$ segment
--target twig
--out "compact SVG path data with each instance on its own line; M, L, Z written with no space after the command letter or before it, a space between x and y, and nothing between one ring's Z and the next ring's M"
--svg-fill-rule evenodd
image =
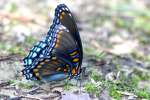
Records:
M19 95L21 96L9 95L11 94L7 95L9 94L4 94L0 93L0 96L2 96L6 97L10 99L16 100L17 98L17 100L23 98L34 100L43 100L40 98L36 97L29 95L31 96Z
M120 91L116 91L119 93L123 95L131 96L138 97L138 96L132 93Z
M0 56L0 61L13 60L11 61L20 60L20 61L24 58L22 58L17 54L12 54L10 55L4 56Z
M18 97L21 98L26 98L31 99L34 100L32 99L37 100L42 100L42 99L37 97L31 96L26 96L22 95Z
M4 87L9 85L9 82L0 82L0 88Z

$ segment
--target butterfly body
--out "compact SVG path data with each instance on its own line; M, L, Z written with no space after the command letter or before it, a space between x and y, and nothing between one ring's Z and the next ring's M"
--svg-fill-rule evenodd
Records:
M23 71L22 71L26 78L26 79L35 80L54 81L61 80L66 78L70 78L77 77L80 75L81 71L82 58L83 56L82 45L77 26L74 19L72 14L66 5L62 4L58 5L55 11L55 17L48 33L44 40L41 41L36 44L30 51L27 57L24 58L24 67Z

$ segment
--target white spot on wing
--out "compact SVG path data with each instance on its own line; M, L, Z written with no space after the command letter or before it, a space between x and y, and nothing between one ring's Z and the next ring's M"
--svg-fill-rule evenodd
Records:
M67 11L69 11L69 9L67 8L64 9Z
M30 77L34 76L30 73L29 76Z
M40 57L44 57L43 53L42 55L41 53Z
M52 47L54 47L55 43L54 44L53 42Z
M57 18L56 22L59 23L59 20Z
M26 73L29 73L31 71L28 69L27 68Z
M44 43L40 46L43 48L47 45Z
M29 65L32 64L32 60L31 59L27 59L29 60L27 61Z
M62 9L65 10L64 6Z
M37 56L37 53L33 52L32 58L33 56L33 58Z
M36 51L38 52L42 49L39 48L38 47Z
M69 16L71 16L71 13L69 13Z

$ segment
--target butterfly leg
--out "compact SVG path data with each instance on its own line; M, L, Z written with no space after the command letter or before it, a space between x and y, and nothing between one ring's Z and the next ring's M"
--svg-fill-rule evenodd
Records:
M79 75L75 77L76 81L76 86L79 90L78 89L77 93L80 93L81 92L81 75ZM79 89L79 88L80 88L80 89Z
M82 85L83 80L82 82L83 78L84 79L86 67L82 67L81 75L79 77L80 82L79 87L80 85L80 89L79 93L81 94L82 90L81 91Z
M82 84L81 79L81 75L80 75L75 78L76 80L76 86L78 89L76 92L80 94L81 94L81 82Z
M81 91L82 83L82 78L81 80L82 76L81 74L79 77L80 84L79 85L80 88L79 93L80 95L81 93L82 89Z

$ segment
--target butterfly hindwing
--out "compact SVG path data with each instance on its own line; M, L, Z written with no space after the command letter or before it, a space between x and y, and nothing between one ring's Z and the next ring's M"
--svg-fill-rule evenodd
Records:
M69 70L69 67L66 66L66 62L64 62L64 61L57 58L57 57L54 56L49 59L43 59L43 60L39 62L37 66L35 66L35 68L31 70L31 74L32 72L35 78L36 76L36 79L46 81L53 81L60 80L64 79L68 77L68 74L67 74Z
M25 57L23 61L24 61L24 65L25 69L23 70L23 74L25 75L27 79L31 79L32 77L34 80L34 77L32 73L30 73L30 69L31 70L37 65L39 61L43 60L43 58L49 58L51 57L51 53L54 47L56 42L57 30L58 29L52 29L55 30L51 35L47 35L45 39L37 43L30 51L27 57Z

